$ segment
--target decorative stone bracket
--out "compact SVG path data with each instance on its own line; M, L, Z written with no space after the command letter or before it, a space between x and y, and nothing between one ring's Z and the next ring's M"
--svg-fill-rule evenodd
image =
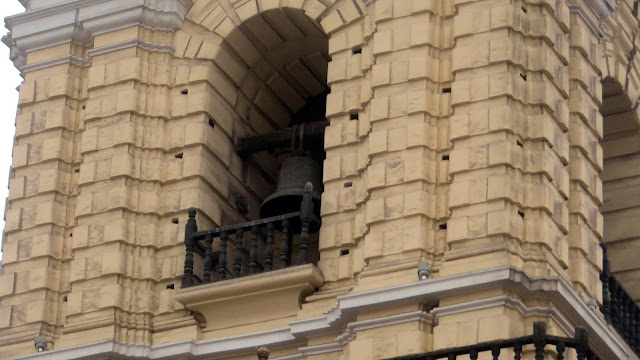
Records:
M321 271L311 264L307 264L239 278L181 289L177 291L175 299L189 309L198 312L203 315L207 322L205 332L228 327L285 318L296 315L304 298L322 285L324 281Z

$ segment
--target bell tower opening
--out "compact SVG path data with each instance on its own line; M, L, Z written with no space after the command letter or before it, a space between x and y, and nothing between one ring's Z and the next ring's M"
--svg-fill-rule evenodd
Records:
M219 123L233 143L230 163L225 171L213 173L210 183L228 183L228 189L211 188L222 194L218 215L210 218L206 208L201 219L204 225L195 223L196 212L192 211L186 229L185 242L187 249L183 287L233 278L319 262L320 201L323 190L324 132L328 122L325 115L329 87L327 83L329 39L318 23L306 15L304 10L288 7L261 9L256 2L248 2L235 9L239 19L226 18L210 33L203 33L203 28L189 23L186 30L207 38L208 44L200 46L200 50L215 54L210 70L216 74L208 80L214 87L213 97L224 98L222 106L212 110L213 122Z
M603 137L601 141L603 153L602 186L603 201L600 209L603 216L603 241L605 253L605 273L613 276L605 286L612 295L621 298L621 294L613 293L625 291L637 304L640 299L640 289L633 285L640 276L640 264L637 260L637 255L640 250L640 228L636 225L640 210L640 127L636 108L622 85L616 81L609 79L603 82L603 103L601 111L603 118ZM617 284L621 285L625 290L619 289Z
M325 117L326 99L329 89L327 84L328 50L328 38L318 23L307 16L303 10L288 7L264 10L248 4L237 10L242 22L233 28L224 38L221 45L245 71L241 80L237 81L235 111L240 118L235 122L233 137L242 170L241 180L244 187L246 206L234 214L223 216L222 225L245 220L251 220L284 214L299 210L305 183L310 182L313 186L314 213L319 219L320 211L320 197L323 190L322 181L322 168L325 157L324 146L324 129L328 124ZM234 199L229 198L230 205L237 208Z
M323 162L325 158L324 143L324 130L328 123L325 116L327 95L330 91L327 84L328 50L328 38L318 23L311 19L301 9L285 8L266 10L257 8L257 13L246 18L226 36L223 46L227 46L244 62L249 71L239 86L236 110L243 117L235 136L236 153L242 161L244 182L247 191L255 195L247 213L241 218L223 220L224 227L242 221L254 221L300 212L306 183L312 183L313 216L317 220L311 223L307 254L309 262L316 263L319 257L317 232L320 224L320 201L323 190L322 177ZM290 242L291 258L295 259L299 254L299 238L295 235ZM301 231L301 221L291 221L291 232ZM276 235L275 244L276 248L282 245Z

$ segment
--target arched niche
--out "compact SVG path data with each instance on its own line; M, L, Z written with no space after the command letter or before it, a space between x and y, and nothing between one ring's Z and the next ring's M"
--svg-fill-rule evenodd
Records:
M640 297L640 290L635 285L640 275L640 264L637 260L637 255L640 251L640 228L637 224L640 217L640 125L636 109L624 85L611 76L603 80L603 103L601 109L603 117L603 137L601 141L603 152L603 169L601 175L603 190L603 200L600 210L603 216L604 224L603 242L606 246L611 272L637 302Z

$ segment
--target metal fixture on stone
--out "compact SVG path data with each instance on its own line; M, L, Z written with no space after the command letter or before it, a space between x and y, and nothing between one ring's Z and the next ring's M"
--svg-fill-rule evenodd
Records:
M268 349L266 347L262 346L257 349L257 355L259 360L267 360L270 355L270 353Z

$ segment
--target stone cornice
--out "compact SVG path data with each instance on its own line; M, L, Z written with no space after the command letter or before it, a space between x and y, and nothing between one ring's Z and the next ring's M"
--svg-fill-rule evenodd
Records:
M95 35L131 26L137 25L159 30L175 30L180 28L184 21L184 17L191 5L193 0L77 0L57 4L49 7L32 10L5 18L5 24L10 32L3 38L3 42L11 48L12 58L16 67L21 68L24 64L25 58L24 53L63 43L73 42L85 45L90 45Z
M609 16L615 10L616 4L615 0L584 0L594 11L601 20Z
M572 1L567 1L567 5L571 12L577 13L580 17L581 16L593 32L600 37L604 36L601 27L602 22L611 15L615 9L616 5L615 0L574 0Z
M262 345L275 348L283 346L302 346L308 337L330 333L341 334L331 343L300 348L300 353L273 360L291 360L304 359L308 355L339 351L339 347L349 342L357 330L390 325L409 321L434 322L440 316L491 306L505 305L516 309L526 315L541 315L553 317L564 330L569 332L574 325L588 329L590 342L599 352L599 356L606 359L637 359L623 339L587 306L566 281L556 277L529 277L519 268L504 266L485 270L460 274L340 296L336 305L320 316L292 322L286 327L216 339L198 341L188 340L151 346L147 345L123 344L107 341L50 351L22 357L17 359L83 359L90 352L95 360L98 355L126 358L140 356L149 359L188 358L207 355L216 357L245 355ZM364 321L356 321L357 314L376 309L386 309L412 303L434 304L439 298L454 294L465 294L495 288L511 290L517 293L523 298L548 299L553 301L555 308L543 307L528 307L520 301L505 297L499 297L436 308L429 313L420 311Z

